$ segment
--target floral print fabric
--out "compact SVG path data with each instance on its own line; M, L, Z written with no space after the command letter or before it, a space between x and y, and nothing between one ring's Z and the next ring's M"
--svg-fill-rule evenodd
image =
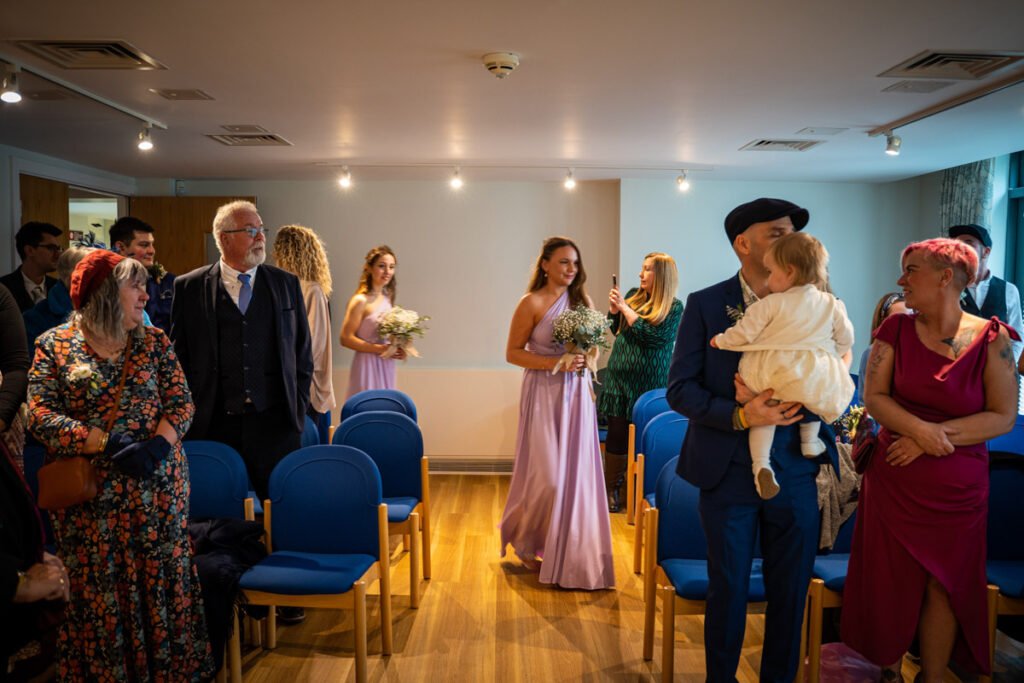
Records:
M187 681L207 679L213 674L197 571L192 561L187 529L189 485L187 462L179 440L151 478L138 481L115 468L104 453L92 456L99 484L98 496L87 503L51 513L60 556L69 570L71 597L59 638L59 679L63 681ZM51 459L79 455L91 428L105 429L125 359L105 360L95 354L71 322L50 330L39 338L29 378L29 402L32 432L46 446ZM167 337L157 328L145 327L133 338L127 377L112 430L141 442L153 436L161 419L166 419L181 437L189 428L194 410L186 380Z

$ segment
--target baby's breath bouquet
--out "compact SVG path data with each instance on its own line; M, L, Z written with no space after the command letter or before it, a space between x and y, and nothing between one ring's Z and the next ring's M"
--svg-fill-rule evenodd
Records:
M389 347L381 354L381 358L391 358L402 348L409 356L420 357L413 345L413 337L422 337L426 329L425 322L429 320L429 316L421 316L415 311L398 307L394 307L381 317L378 327L378 334L389 342Z
M596 376L599 349L610 347L604 332L611 326L607 316L587 306L580 304L559 314L553 322L553 336L555 341L566 346L566 351L552 370L552 374L558 372L563 366L570 367L577 353L582 353L586 359L586 366ZM577 375L582 376L584 370L578 370Z

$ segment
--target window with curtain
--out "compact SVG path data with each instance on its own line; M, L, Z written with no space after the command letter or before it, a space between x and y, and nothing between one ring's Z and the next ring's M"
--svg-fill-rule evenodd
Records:
M1007 220L1007 231L1008 245L1006 261L1006 279L1015 283L1020 291L1024 291L1024 243L1024 177L1024 151L1020 151L1011 155L1010 159L1007 200L1008 211Z

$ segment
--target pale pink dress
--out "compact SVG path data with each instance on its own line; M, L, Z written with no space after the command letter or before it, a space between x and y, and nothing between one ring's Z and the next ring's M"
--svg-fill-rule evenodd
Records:
M346 399L359 392L370 389L396 389L396 361L392 359L383 359L373 353L356 352L351 365ZM391 302L385 297L380 306L371 314L362 320L356 332L356 336L365 341L372 343L385 343L378 333L378 326L381 317L393 308Z
M587 370L581 378L576 373L524 370L514 470L508 498L500 526L503 556L509 543L522 558L542 557L539 582L575 589L601 589L615 587L609 514L603 476L595 404L590 390L591 376ZM565 349L553 341L552 320L569 306L567 292L555 302L532 332L526 349L534 353L547 356L561 355Z

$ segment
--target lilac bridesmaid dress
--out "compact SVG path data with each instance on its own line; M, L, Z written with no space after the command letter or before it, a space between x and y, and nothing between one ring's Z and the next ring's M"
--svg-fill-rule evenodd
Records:
M392 359L382 359L377 354L356 352L351 365L346 399L359 392L370 389L396 389L396 361ZM380 337L377 330L381 317L393 308L391 302L385 297L382 303L373 313L362 320L356 332L356 336L365 341L372 343L386 343Z
M509 543L521 558L542 558L539 582L577 589L601 589L614 587L614 568L609 516L602 469L595 405L590 389L591 376L587 370L582 378L572 373L524 370L515 461L509 496L500 526L503 557ZM566 292L555 302L532 332L526 349L534 353L547 356L561 355L565 349L553 340L553 320L569 306Z

